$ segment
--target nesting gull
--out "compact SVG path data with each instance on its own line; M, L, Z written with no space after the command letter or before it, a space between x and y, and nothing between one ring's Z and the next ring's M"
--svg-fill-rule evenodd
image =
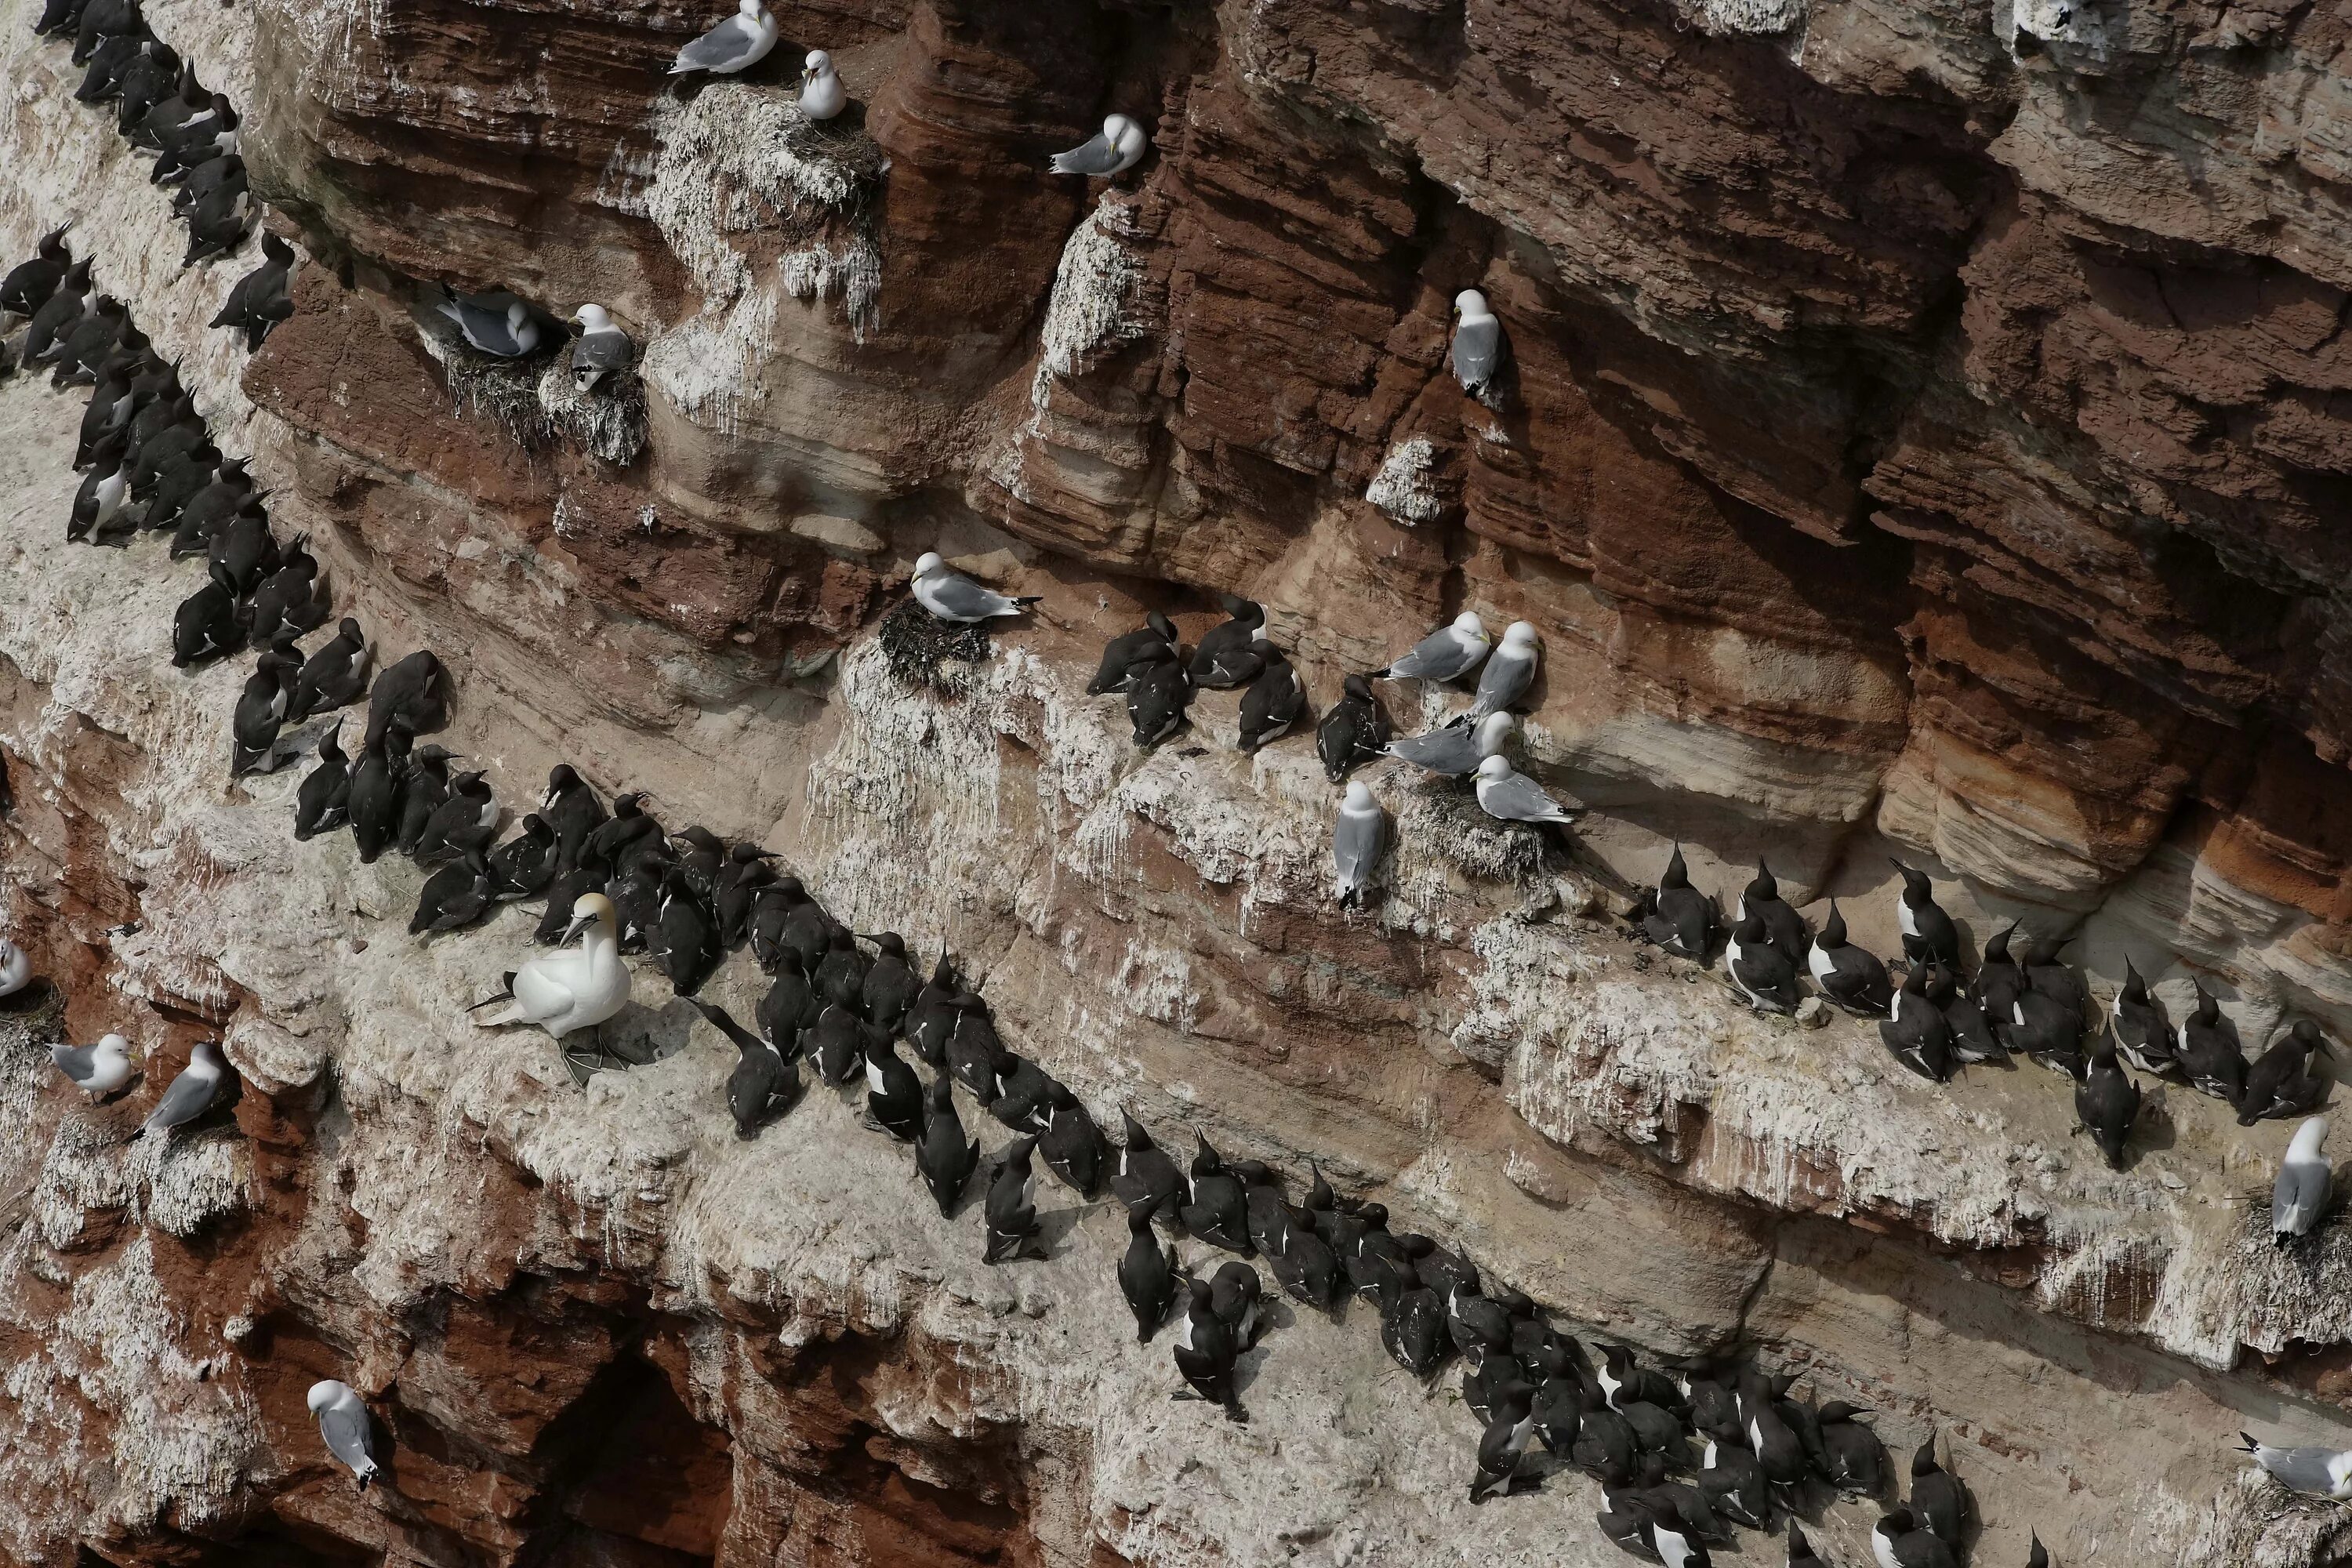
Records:
M627 334L615 325L603 306L590 302L580 307L572 319L583 331L572 348L571 365L576 392L585 394L593 391L607 375L628 371L634 363L634 347Z
M1141 125L1126 116L1113 113L1105 120L1100 132L1077 148L1051 155L1051 173L1095 177L1113 177L1136 164L1150 148L1149 139Z
M1456 295L1454 307L1459 318L1452 341L1451 354L1455 374L1462 385L1475 395L1483 393L1493 381L1504 346L1500 321L1489 310L1485 295L1476 289L1465 289Z
M2273 1190L2273 1226L2275 1242L2282 1247L2314 1229L2326 1210L2332 1188L2332 1170L2320 1150L2329 1128L2326 1118L2312 1117L2299 1126L2280 1165Z
M373 1456L371 1421L368 1412L354 1390L340 1381L325 1380L313 1384L307 1394L308 1408L318 1417L321 1436L335 1458L352 1471L362 1492L381 1468Z
M94 1099L102 1098L121 1088L130 1079L133 1068L128 1052L129 1041L119 1033L108 1033L93 1046L79 1047L53 1043L48 1048L54 1064L74 1085Z
M2338 1451L2314 1446L2282 1448L2271 1447L2242 1432L2242 1451L2252 1455L2262 1468L2292 1490L2344 1501L2352 1500L2352 1451Z
M841 113L847 104L846 92L826 51L811 50L805 57L801 89L796 101L800 113L810 121L828 121Z
M1518 620L1507 627L1500 647L1487 658L1482 670L1471 715L1476 718L1507 710L1515 704L1533 681L1538 660L1538 630L1529 623Z
M197 1119L213 1104L227 1069L217 1041L200 1041L194 1047L189 1066L174 1079L141 1128L141 1133L168 1131Z
M1490 816L1501 820L1531 823L1555 823L1564 826L1573 823L1574 816L1548 795L1538 784L1514 770L1508 760L1498 755L1488 755L1478 764L1476 792L1479 805Z
M1417 679L1440 681L1455 679L1475 668L1487 657L1491 644L1481 620L1475 612L1465 611L1447 626L1431 634L1402 657L1373 674L1382 679Z
M1359 780L1349 782L1335 825L1333 846L1339 902L1346 907L1360 900L1387 847L1388 825L1386 815L1366 784Z
M927 552L917 561L911 586L915 598L936 618L951 623L969 624L1022 613L1025 607L1039 601L1039 596L1010 597L988 589L950 569L937 552Z
M527 307L519 300L509 303L502 312L475 299L455 295L438 304L439 312L456 323L466 342L477 350L501 358L520 358L531 353L540 343L540 329Z
M740 0L738 15L729 17L681 48L667 74L702 71L716 75L737 74L761 60L772 48L778 38L778 25L761 0Z
M1495 713L1473 722L1460 721L1422 735L1391 740L1386 752L1439 775L1459 777L1478 769L1483 762L1497 755L1516 727L1516 721L1508 713Z

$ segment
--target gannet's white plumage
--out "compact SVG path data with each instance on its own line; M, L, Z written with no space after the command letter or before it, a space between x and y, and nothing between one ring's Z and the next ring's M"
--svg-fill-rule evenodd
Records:
M1465 289L1455 296L1454 307L1458 317L1451 349L1454 368L1461 384L1475 395L1484 390L1493 380L1501 355L1502 335L1499 321L1490 310L1484 294L1475 289Z
M372 1422L365 1406L354 1390L340 1381L325 1380L312 1384L306 1398L309 1409L318 1419L321 1436L331 1454L353 1472L362 1491L378 1473L379 1467L372 1453Z
M842 112L847 102L846 91L825 50L813 50L806 54L797 105L800 112L805 119L814 121L829 121Z
M1386 847L1388 829L1387 816L1363 781L1349 782L1334 828L1334 856L1339 901L1344 905L1355 903L1368 886Z
M699 70L714 74L736 74L757 63L768 54L778 39L778 25L761 0L740 0L739 11L681 48L668 73L678 74Z
M1104 121L1100 133L1076 148L1050 156L1050 171L1055 174L1074 174L1092 177L1112 177L1136 164L1150 148L1149 139L1141 125L1126 116L1113 113Z
M1486 658L1492 644L1477 614L1465 610L1448 626L1430 635L1381 673L1391 679L1454 679L1469 672Z
M30 959L24 950L5 939L0 937L0 998L22 991L31 981Z
M565 942L580 934L580 947L567 947L525 963L509 978L504 1009L483 1022L489 1027L520 1022L538 1026L557 1040L572 1031L593 1026L615 1016L629 1000L632 976L618 952L617 920L614 905L603 894L591 892L575 900Z
M1569 825L1575 819L1538 784L1515 770L1507 759L1497 755L1486 757L1479 765L1476 793L1480 806L1490 816L1502 820Z
M1510 709L1533 681L1538 660L1538 637L1534 625L1519 620L1507 626L1500 645L1485 661L1471 714L1476 718Z
M2300 1124L2281 1163L2273 1187L2273 1233L2280 1245L2308 1233L2316 1224L2326 1209L2332 1188L2332 1171L2320 1149L2328 1131L2327 1119L2313 1116Z
M927 552L918 559L911 585L916 599L940 620L965 624L1020 614L1034 599L1013 598L992 591L950 569L936 552Z
M79 1047L57 1043L48 1048L54 1064L74 1085L93 1098L101 1098L121 1088L131 1079L132 1068L127 1038L118 1033L108 1033L93 1046Z

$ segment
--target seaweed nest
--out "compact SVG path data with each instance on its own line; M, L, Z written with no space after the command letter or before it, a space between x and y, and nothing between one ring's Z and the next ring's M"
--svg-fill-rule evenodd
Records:
M441 363L453 398L461 414L488 416L524 452L539 452L553 441L557 428L541 397L540 382L551 358L560 361L560 354L511 360L480 353L461 341L453 341L428 331L421 333L429 352Z
M879 628L878 640L892 675L904 685L927 689L950 696L963 696L973 687L973 670L947 667L952 665L975 666L988 659L992 645L983 624L957 626L937 619L910 596L887 614Z
M1528 886L1544 876L1549 849L1543 829L1532 824L1503 822L1487 815L1476 801L1475 777L1455 779L1432 777L1412 789L1404 809L1412 823L1400 823L1400 837L1424 847L1471 879Z

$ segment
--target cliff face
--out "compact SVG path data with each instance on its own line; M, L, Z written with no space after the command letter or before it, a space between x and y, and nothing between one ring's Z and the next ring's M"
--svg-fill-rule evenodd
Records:
M1748 1352L1864 1405L1898 1453L1943 1430L1986 1518L1976 1561L2093 1560L2300 1565L2347 1554L2338 1519L2235 1473L2239 1428L2347 1447L2347 1237L2274 1253L2262 1200L2285 1136L2178 1086L2160 1091L2122 1173L2075 1135L2064 1081L2031 1064L1932 1089L1896 1068L1866 1025L1764 1021L1608 917L1682 838L1702 885L1732 895L1762 849L1795 898L1839 893L1862 939L1892 951L1885 855L1921 858L1967 922L2071 931L2102 996L2129 954L2176 1007L2200 977L2258 1045L2288 1011L2350 1026L2347 670L2339 327L2352 268L2335 12L2236 6L1478 4L841 4L779 8L785 45L748 79L675 88L661 72L709 15L672 6L154 2L150 24L244 108L256 188L308 250L293 316L256 356L204 326L245 261L183 273L162 200L17 4L0 5L4 254L62 219L187 380L388 656L431 645L457 675L453 738L517 805L559 759L660 812L776 847L839 916L965 960L1007 1036L1088 1103L1376 1196L1595 1334L1668 1354ZM402 935L420 874L288 833L296 772L226 785L226 721L244 668L173 671L165 629L194 569L60 544L79 404L19 378L0 385L0 740L16 807L0 826L8 926L63 987L73 1037L121 1026L150 1056L127 1103L72 1104L33 1046L49 1019L0 1020L0 1560L137 1563L1606 1563L1587 1481L1470 1509L1474 1418L1387 1362L1368 1311L1286 1314L1246 1378L1247 1428L1180 1403L1165 1342L1139 1347L1112 1277L1122 1216L1050 1198L1046 1262L985 1268L972 1216L939 1220L897 1152L823 1092L751 1144L723 1113L727 1052L651 977L614 1039L657 1060L575 1086L552 1046L463 1021L528 937L520 916L429 942ZM1524 735L1530 771L1592 805L1573 864L1389 773L1400 851L1369 911L1328 901L1329 789L1302 741L1237 757L1231 699L1202 698L1188 739L1140 754L1114 700L1082 696L1099 643L1158 605L1196 637L1219 588L1260 597L1321 699L1461 607L1538 626L1546 659ZM643 435L569 424L535 386L420 334L440 285L607 306L642 345ZM873 626L929 547L1044 604L940 690L892 676ZM121 1141L192 1042L217 1029L244 1082L234 1121L168 1142ZM329 1374L362 1391L393 1448L386 1485L362 1497L327 1464L301 1394ZM1491 406L1446 371L1450 300L1475 286L1495 304L1512 352ZM1108 187L1040 172L1114 109L1145 120L1156 151ZM825 127L792 113L790 61L829 48L855 101ZM1869 1510L1833 1509L1812 1532L1832 1561L1867 1562ZM748 1014L759 978L739 959L712 994Z

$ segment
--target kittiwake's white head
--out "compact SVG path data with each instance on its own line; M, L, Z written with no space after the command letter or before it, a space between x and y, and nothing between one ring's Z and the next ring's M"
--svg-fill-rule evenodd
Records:
M336 1402L347 1390L346 1385L336 1380L323 1380L311 1385L308 1392L306 1403L310 1413L317 1415Z
M808 52L804 58L804 75L812 79L830 72L833 68L829 55L825 50L814 49Z
M613 322L606 310L599 304L589 303L580 306L573 318L587 332L599 332L612 330Z
M1482 758L1493 762L1516 728L1516 719L1507 712L1496 712L1488 715L1479 721L1475 731L1475 739Z
M1538 641L1537 628L1530 623L1524 621L1514 621L1504 633L1503 645L1506 651L1525 654L1533 650Z
M927 576L942 569L945 563L938 552L926 552L919 558L915 564L914 574L919 577Z
M1376 804L1368 785L1360 780L1349 782L1345 794L1342 809L1355 813L1362 813L1376 809Z
M1514 771L1508 760L1499 755L1488 755L1482 760L1477 769L1480 779L1494 781L1509 777Z
M1481 642L1486 642L1489 640L1481 618L1475 611L1465 611L1456 616L1451 627L1457 635Z
M1114 113L1108 116L1102 124L1102 134L1108 143L1116 147L1130 129L1138 129L1129 118L1122 114Z
M1454 310L1466 321L1481 319L1490 314L1486 297L1478 289L1464 289L1457 294L1454 300Z

